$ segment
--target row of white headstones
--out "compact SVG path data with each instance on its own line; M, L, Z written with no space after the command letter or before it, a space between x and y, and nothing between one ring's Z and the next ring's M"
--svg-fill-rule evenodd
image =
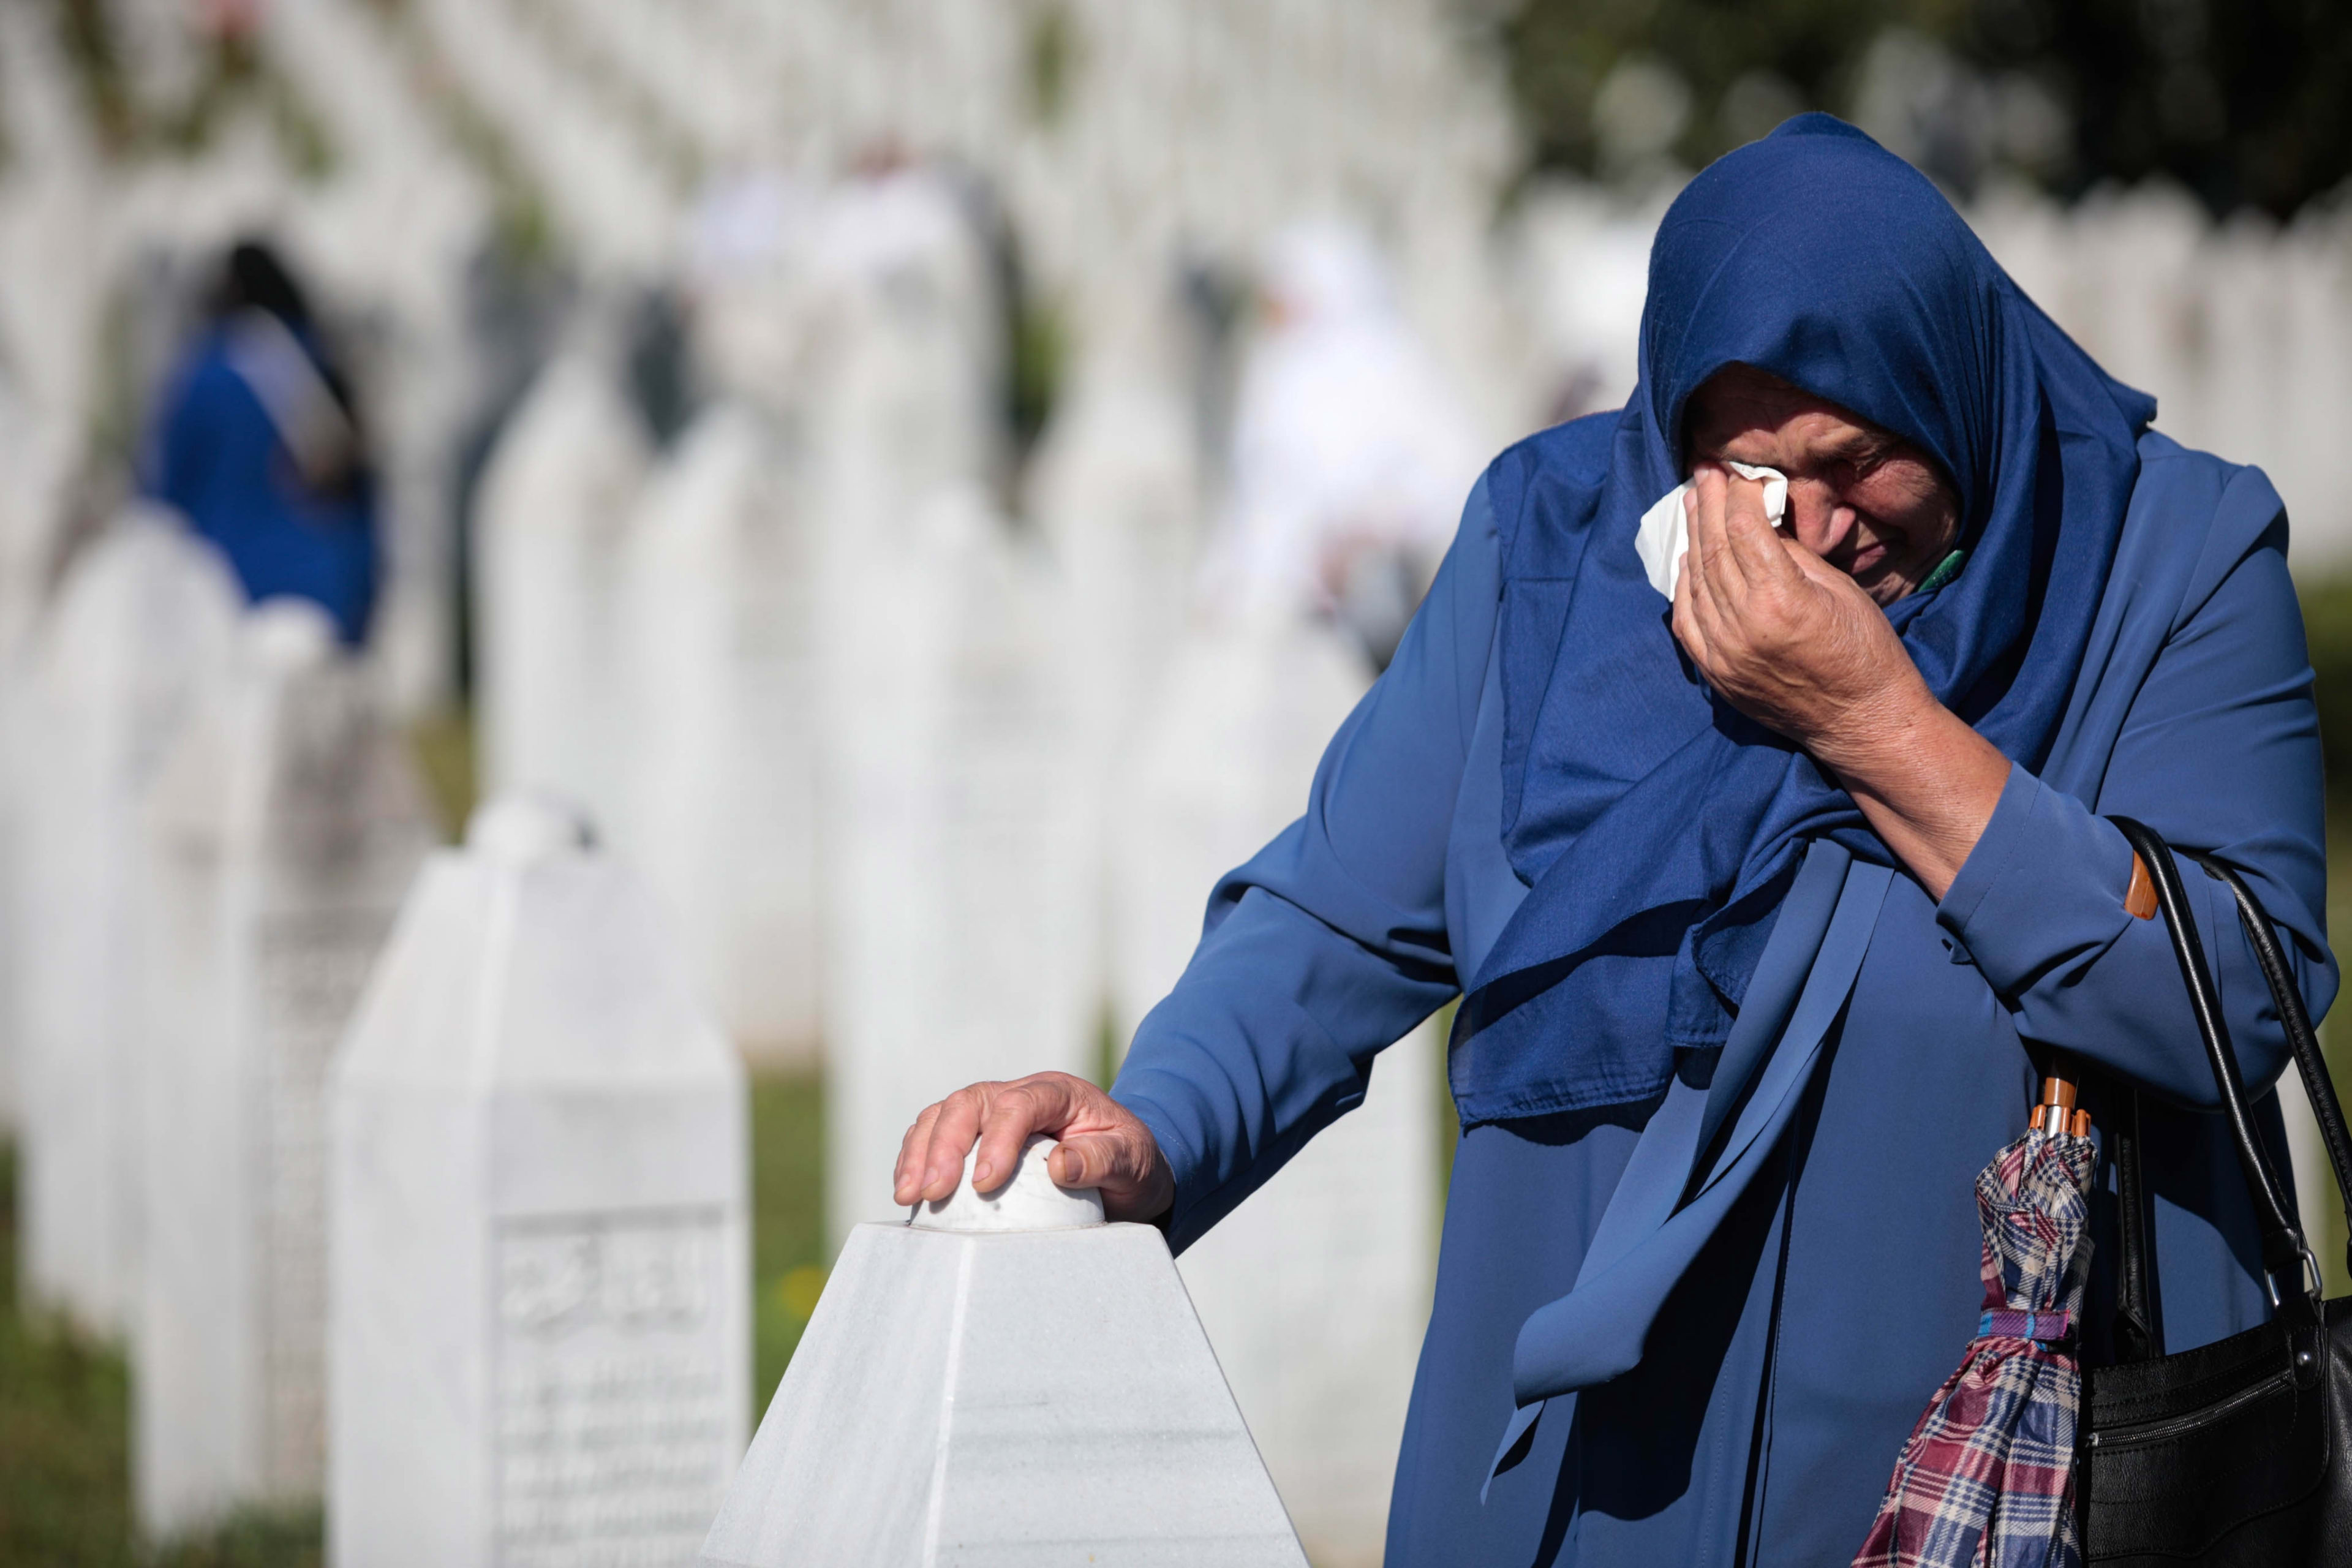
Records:
M338 1559L562 1561L641 1532L657 1557L707 1524L749 1411L740 1073L714 1040L805 1057L824 1026L833 1233L883 1215L899 1133L923 1101L971 1079L1096 1067L1107 970L1122 1033L1181 970L1212 880L1297 813L1316 756L1367 678L1330 631L1297 618L1188 619L1184 597L1199 484L1181 400L1149 378L1087 371L1035 479L1036 531L1013 529L997 504L982 256L940 195L909 175L843 199L908 207L857 215L858 265L808 279L814 363L772 395L720 401L656 460L592 347L553 363L504 440L481 500L479 566L486 774L495 785L578 797L651 886L627 917L556 908L573 937L525 937L506 892L472 912L447 887L495 876L497 829L467 859L427 868L387 956L377 956L432 837L375 683L305 606L242 607L223 567L172 518L134 512L80 556L49 615L16 717L26 1286L38 1299L126 1337L135 1357L140 1516L160 1536L245 1504L330 1495ZM1331 1556L1372 1556L1429 1285L1435 1066L1417 1036L1370 1100L1184 1260L1187 1282L1295 1520Z
M832 360L845 392L831 412L737 400L656 464L612 408L604 366L569 362L548 378L501 470L529 469L527 429L585 415L585 441L552 440L555 469L618 468L602 537L533 542L486 528L486 582L510 544L533 571L579 554L573 603L555 586L553 641L531 630L530 590L486 608L485 626L607 680L585 704L634 716L593 730L643 766L557 770L647 870L694 981L740 1041L771 1055L807 1050L820 988L832 994L835 1236L876 1209L899 1127L919 1100L974 1076L1095 1064L1102 968L1117 963L1119 1036L1183 964L1209 883L1296 812L1316 752L1363 681L1349 655L1312 627L1200 627L1181 658L1167 723L1136 735L1138 700L1182 618L1175 592L1195 543L1192 430L1165 387L1093 374L1039 472L1037 515L1061 518L1052 552L1011 532L992 499L976 373L890 352L887 319ZM157 1534L198 1524L239 1503L317 1496L326 1467L327 1236L324 1088L338 1038L425 833L367 678L279 607L243 629L217 571L160 520L125 520L49 610L20 732L36 764L16 804L27 1017L23 1047L27 1290L130 1341L138 1364L140 1512ZM1299 1521L1341 1556L1372 1555L1428 1279L1429 1063L1386 1069L1382 1093L1185 1265ZM320 764L284 773L266 750L297 689L324 684L348 710L338 745L368 752L369 794L392 815L336 828L378 842L383 864L304 881L285 836L320 812ZM950 340L983 318L963 254L915 284L953 296L928 329ZM1322 1353L1332 1298L1380 1303L1345 1353ZM1400 1245L1321 1262L1358 1211ZM169 846L166 766L205 799ZM658 1193L573 1197L575 1211L624 1217ZM385 181L408 228L437 188ZM194 742L200 716L235 711L237 740ZM333 6L299 5L272 36L335 20ZM1394 1157L1412 1178L1394 1194L1360 1180ZM1114 837L1106 799L1141 776ZM510 735L486 713L492 776ZM371 1451L341 1426L334 1450Z
M224 563L170 515L134 511L85 552L66 583L14 713L11 840L19 1035L22 1286L32 1300L126 1339L135 1353L135 1471L142 1518L163 1534L242 1502L316 1496L322 1479L326 1277L325 1084L335 1043L431 835L395 738L380 720L365 677L315 608L288 600L248 612Z
M526 800L485 808L462 851L434 851L409 765L361 667L313 607L287 600L247 610L220 561L168 515L123 517L77 566L17 721L28 765L14 826L23 875L25 1282L37 1298L125 1335L134 1355L134 1480L142 1525L158 1537L214 1522L237 1508L330 1499L339 1563L684 1561L695 1551L743 1447L749 1413L747 1134L741 1064L693 990L650 897L630 875L582 851L576 818Z
M815 223L805 262L767 279L751 321L739 334L790 342L774 375L709 408L656 461L592 343L552 366L516 418L485 480L476 553L485 773L498 787L552 787L592 801L615 847L646 870L730 1032L761 1055L794 1058L823 1025L831 1234L891 1213L886 1177L913 1114L950 1086L1047 1068L1095 1071L1106 1023L1119 1042L1183 969L1213 882L1298 813L1320 749L1370 679L1360 658L1328 627L1297 614L1209 615L1190 602L1201 486L1190 411L1158 368L1150 330L1081 364L1013 524L1002 510L985 264L947 188L912 173L843 189ZM1374 1096L1181 1261L1213 1343L1303 1534L1335 1560L1374 1559L1430 1282L1436 1160L1434 1036L1422 1031L1391 1054ZM1346 1337L1331 1334L1329 1303L1361 1302Z

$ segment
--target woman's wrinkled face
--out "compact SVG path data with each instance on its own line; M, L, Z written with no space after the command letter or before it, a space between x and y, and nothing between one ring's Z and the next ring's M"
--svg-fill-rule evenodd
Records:
M1789 476L1788 523L1805 548L1853 578L1882 607L1914 591L1948 554L1959 532L1959 503L1956 489L1935 461L1912 443L1750 365L1732 364L1709 378L1686 403L1686 467L1708 461L1734 461L1775 468Z

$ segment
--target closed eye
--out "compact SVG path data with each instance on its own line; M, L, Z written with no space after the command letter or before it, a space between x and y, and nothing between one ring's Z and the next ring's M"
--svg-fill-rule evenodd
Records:
M1892 447L1878 443L1871 443L1862 449L1846 452L1832 458L1829 466L1841 488L1851 488L1864 483L1878 471L1894 454Z

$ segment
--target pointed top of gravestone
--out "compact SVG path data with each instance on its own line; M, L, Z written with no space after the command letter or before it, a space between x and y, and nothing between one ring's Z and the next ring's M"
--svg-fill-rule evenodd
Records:
M463 848L436 853L418 877L348 1030L342 1069L345 1079L396 1079L473 1094L489 1087L564 1084L635 1094L653 1083L709 1086L739 1072L732 1047L710 1021L689 975L677 957L658 903L630 869L612 856L583 852L585 820L558 797L527 793L498 796L476 814Z
M503 794L478 809L468 824L466 841L467 851L506 864L520 866L564 853L579 853L594 847L595 832L584 809L565 799L542 792L519 791Z
M1307 1568L1307 1562L1157 1229L1121 1223L983 1237L867 1223L855 1226L698 1560L707 1568L794 1568L809 1563L1075 1563L1082 1551L1104 1563L1216 1563L1222 1568ZM1043 1140L1031 1146L1014 1189L1043 1177Z
M1046 1164L1056 1142L1038 1134L1027 1140L1013 1179L987 1194L976 1191L971 1178L978 1147L966 1155L962 1176L954 1193L943 1200L915 1205L907 1223L916 1228L976 1233L1061 1230L1103 1225L1105 1216L1100 1192L1097 1188L1066 1189L1055 1184Z

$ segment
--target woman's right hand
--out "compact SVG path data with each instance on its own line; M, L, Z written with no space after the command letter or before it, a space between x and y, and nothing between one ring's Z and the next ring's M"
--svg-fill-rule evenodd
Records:
M1064 1072L1044 1072L1010 1081L973 1083L924 1110L906 1134L896 1170L895 1198L903 1206L951 1196L961 1177L965 1154L980 1143L973 1173L975 1187L988 1192L1011 1178L1026 1139L1034 1132L1059 1140L1047 1168L1055 1184L1066 1188L1098 1187L1109 1220L1152 1221L1173 1205L1173 1179L1149 1127L1096 1085Z

